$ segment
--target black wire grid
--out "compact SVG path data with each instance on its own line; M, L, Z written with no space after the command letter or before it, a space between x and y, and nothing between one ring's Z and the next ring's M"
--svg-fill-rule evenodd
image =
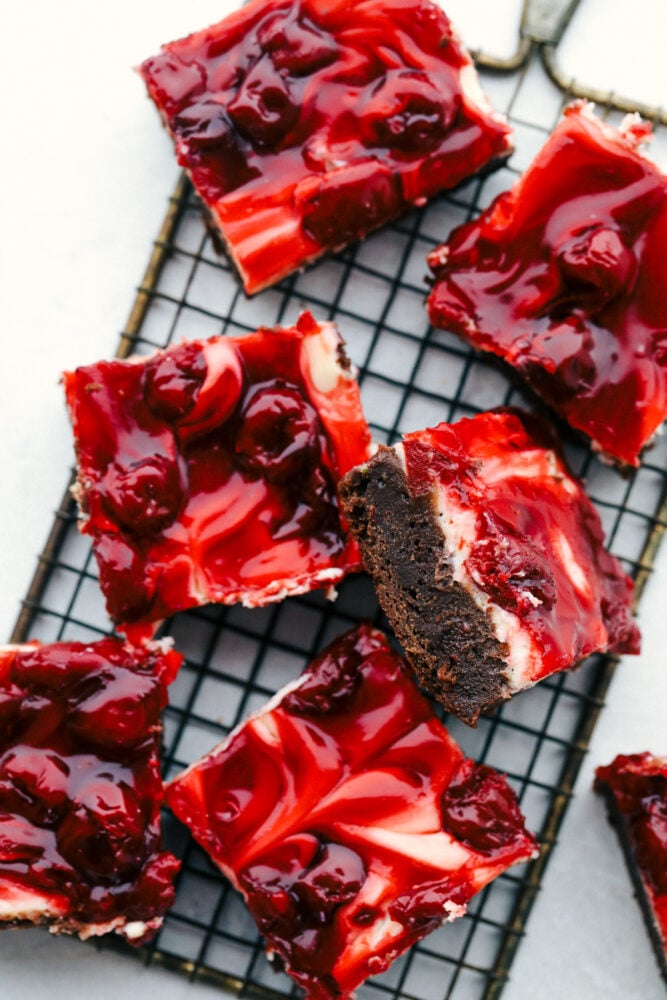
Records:
M259 325L292 324L302 309L338 323L360 376L364 406L376 441L392 442L403 432L500 405L527 404L494 363L476 355L453 335L429 327L424 306L426 252L513 182L543 143L569 97L549 81L531 43L511 75L483 74L483 84L496 108L507 113L515 129L517 151L509 164L487 178L474 180L345 251L249 300L226 259L215 253L189 182L180 179L120 345L119 355L148 352L181 339L249 332ZM614 667L613 657L594 657L578 670L552 677L483 718L475 731L450 718L447 725L467 754L506 772L543 847L539 860L506 873L473 900L467 916L435 932L358 991L359 1000L430 1000L498 997L504 985ZM347 578L333 604L316 592L261 609L206 607L178 615L164 628L187 659L170 692L170 705L165 714L164 773L168 779L211 748L233 727L300 671L329 640L364 617L383 624L369 580L363 575ZM184 859L175 904L153 944L142 952L145 961L174 967L195 979L213 981L245 996L282 997L299 993L285 974L273 972L242 901L175 820L165 814L166 845ZM91 640L109 631L89 542L77 532L74 504L64 499L12 639ZM583 477L602 518L610 546L642 588L666 524L667 434L661 437L638 470L623 478L565 432L565 450L573 471Z

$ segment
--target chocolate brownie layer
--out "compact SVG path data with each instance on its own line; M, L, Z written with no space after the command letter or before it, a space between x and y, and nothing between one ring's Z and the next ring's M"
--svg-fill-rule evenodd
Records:
M360 546L366 568L374 579L380 602L421 684L450 711L469 724L475 725L480 713L513 694L505 675L507 647L496 639L487 617L466 590L452 578L430 493L414 497L409 494L405 474L400 461L392 450L382 446L370 462L351 471L339 485L340 497L345 517Z

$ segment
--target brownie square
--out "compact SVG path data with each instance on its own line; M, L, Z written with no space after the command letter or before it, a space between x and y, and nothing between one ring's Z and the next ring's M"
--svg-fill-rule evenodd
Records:
M534 857L537 843L527 831L515 796L502 775L465 758L417 687L406 664L381 633L363 624L331 643L302 674L219 745L166 786L169 805L245 899L277 967L286 969L309 997L325 1000L348 997L370 974L380 974L401 953L433 929L464 914L470 897L511 865Z
M114 931L133 944L143 943L155 933L174 897L173 881L180 863L162 848L160 813L162 790L159 762L160 712L167 702L166 685L173 677L182 659L162 644L148 644L136 649L114 637L91 643L66 642L43 646L36 642L0 647L0 926L46 925L55 933L77 933L81 939Z
M667 284L667 175L641 153L640 144L650 137L650 127L631 115L619 131L595 117L589 104L574 103L529 168L510 191L500 195L479 218L458 228L428 258L435 280L428 304L432 324L454 331L476 347L499 356L572 427L590 437L594 448L623 465L638 466L641 453L667 416L667 299L662 290Z
M255 0L219 23L163 47L160 54L145 61L139 70L172 138L179 162L188 172L212 222L235 262L248 294L257 291L328 251L341 248L443 189L450 188L491 163L501 162L510 153L509 128L503 117L493 112L482 92L473 65L442 9L427 0L296 0Z
M631 615L632 584L616 559L605 550L601 521L579 482L568 472L549 429L533 416L506 408L408 434L393 449L381 446L376 456L344 477L339 490L344 514L361 548L364 562L375 583L379 600L421 683L453 713L473 726L481 713L556 671L565 670L596 651L638 652L640 635Z
M185 608L208 602L257 606L321 586L332 586L361 564L357 546L347 535L338 512L336 486L339 476L368 455L370 436L361 408L358 386L334 324L318 324L305 312L293 328L260 329L243 337L184 342L144 358L100 362L64 374L78 461L76 493L82 513L81 530L92 536L101 585L111 617L141 635L148 625Z

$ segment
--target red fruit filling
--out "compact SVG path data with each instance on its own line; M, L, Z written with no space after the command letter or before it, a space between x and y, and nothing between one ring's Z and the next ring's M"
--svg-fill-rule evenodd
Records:
M163 47L161 54L144 62L139 71L174 140L178 156L227 243L248 292L258 291L328 250L340 248L443 189L450 188L509 151L509 127L490 108L479 87L471 60L460 44L445 13L427 0L298 0L255 0L220 23Z
M244 897L266 943L309 997L331 1000L349 996L367 976L382 972L399 954L444 921L462 915L470 897L509 866L534 856L537 844L526 830L515 796L502 776L466 760L412 680L409 670L382 634L363 624L334 641L300 677L215 749L167 786L168 803Z
M646 909L649 928L665 975L667 976L667 760L647 753L620 755L609 765L596 768L595 788L604 792L610 807L610 817L619 830L631 871L641 891L641 897Z
M102 362L65 374L66 395L72 418L79 464L78 495L84 517L81 530L93 536L101 586L112 618L127 624L153 622L181 609L210 601L255 606L337 581L360 564L356 544L348 539L338 513L335 484L343 473L368 456L369 432L361 410L358 388L333 324L318 325L306 312L294 328L262 330L244 337L184 343L141 360Z
M173 881L180 863L162 848L159 806L162 796L159 762L160 713L167 701L166 688L180 665L180 656L151 643L136 649L113 637L92 643L30 644L0 647L0 926L25 923L48 924L53 931L78 933L82 938L114 930L135 945L146 941L159 927L174 897Z
M532 684L555 671L565 669L596 651L635 653L639 651L639 633L631 615L632 583L622 570L618 560L605 550L600 519L579 482L570 475L546 426L533 417L513 410L500 410L406 435L402 444L408 487L413 496L431 492L446 554L455 580L469 591L479 607L489 615L500 641L508 645L509 682L515 691Z
M590 436L595 446L621 463L638 466L640 453L667 415L667 300L661 291L667 280L664 246L667 239L667 176L637 150L640 143L651 135L649 127L632 120L620 132L596 119L587 105L573 104L526 173L509 192L501 195L479 218L458 228L428 259L436 279L428 304L432 323L453 330L475 346L504 358L572 426Z

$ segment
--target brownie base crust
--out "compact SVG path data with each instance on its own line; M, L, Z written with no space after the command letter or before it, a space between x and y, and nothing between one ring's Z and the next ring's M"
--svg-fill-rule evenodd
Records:
M487 617L467 591L453 579L430 493L411 497L400 460L391 449L382 446L370 462L351 471L338 485L343 514L361 549L365 567L373 578L381 605L421 685L447 709L469 725L476 725L479 715L513 694L506 676L508 648L497 640Z

